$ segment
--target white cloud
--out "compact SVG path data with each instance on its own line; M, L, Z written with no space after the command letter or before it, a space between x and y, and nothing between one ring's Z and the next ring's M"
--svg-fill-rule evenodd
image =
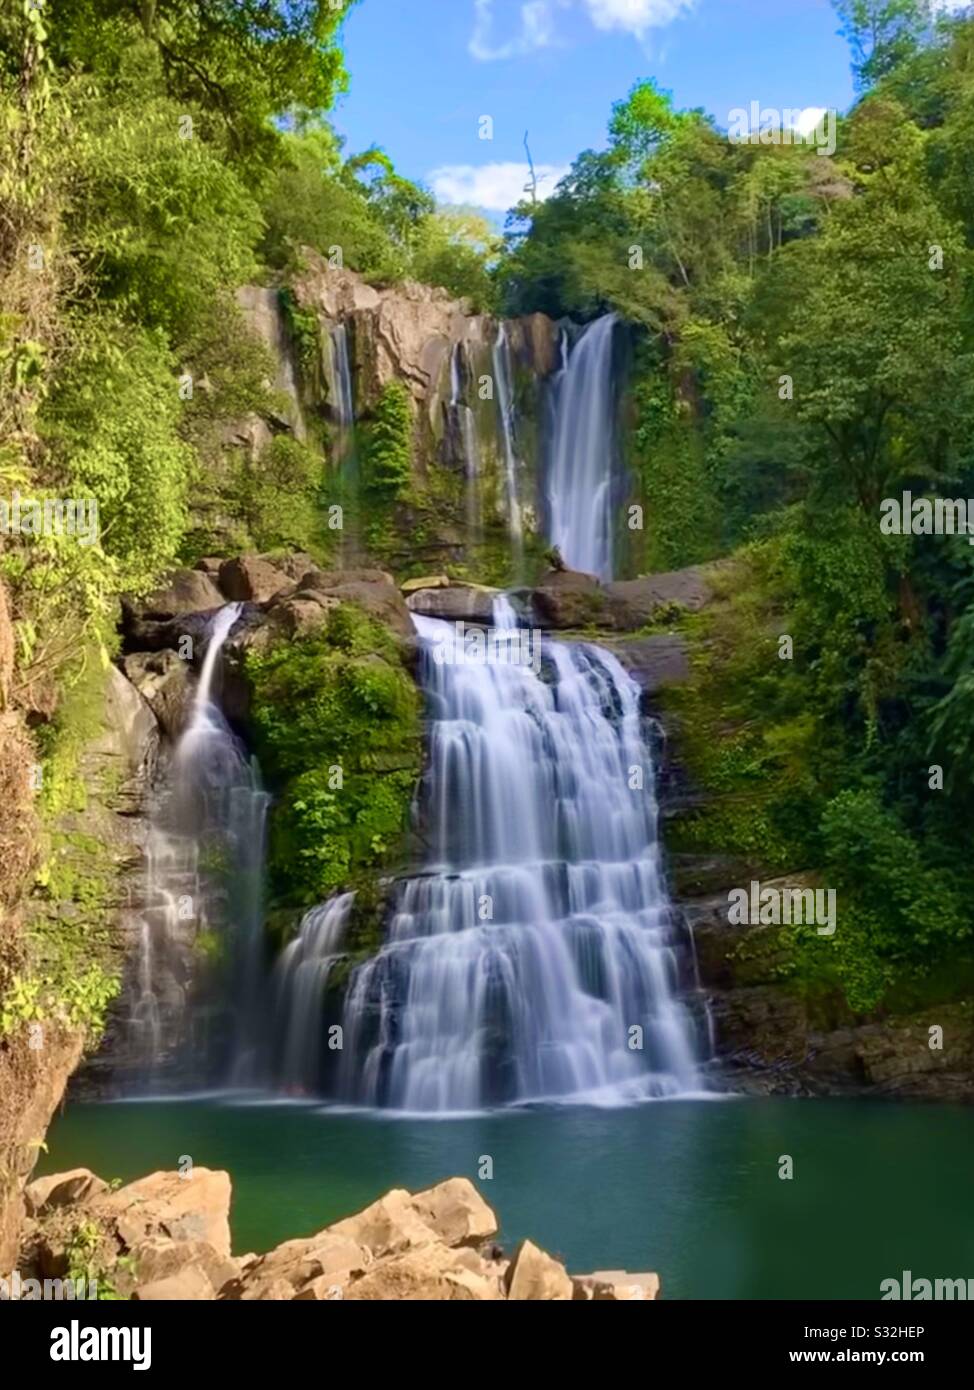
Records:
M803 136L805 136L818 129L823 119L827 114L827 108L809 107L802 110L799 116L791 121L791 128Z
M632 33L639 39L643 39L649 30L667 25L693 8L696 0L582 0L595 27L605 30L617 29Z
M651 29L663 27L693 9L698 0L525 0L519 6L517 31L503 40L494 37L499 20L495 12L495 0L474 0L474 31L469 42L469 51L477 60L488 61L510 58L551 46L555 43L555 12L579 4L596 28L604 31L619 30L630 33L642 40Z
M549 46L554 40L553 3L561 4L564 0L528 0L520 6L520 29L513 37L499 44L492 41L494 27L493 0L474 0L474 31L469 43L469 51L477 60L486 61L509 58Z
M525 188L531 174L527 162L496 162L482 165L450 165L437 168L429 174L428 179L435 195L440 203L471 205L493 211L505 211L525 198ZM538 179L538 197L543 198L550 196L559 180L569 172L569 165L536 164L535 169Z

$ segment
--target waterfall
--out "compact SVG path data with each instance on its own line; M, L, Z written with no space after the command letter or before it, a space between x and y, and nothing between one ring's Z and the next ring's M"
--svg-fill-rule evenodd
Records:
M610 313L590 323L570 349L564 335L562 367L553 384L553 433L548 457L546 495L549 540L559 549L566 566L604 578L611 578L613 554L613 488L616 451L615 402L612 374L614 330L619 317Z
M333 411L342 437L346 435L354 423L355 413L347 329L343 322L332 326L329 334L330 374L330 397Z
M222 648L242 609L238 603L220 609L212 620L189 721L172 754L164 791L154 807L147 844L147 891L139 931L139 952L136 967L138 994L129 1022L130 1047L143 1075L152 1078L163 1068L193 1069L196 1078L224 1068L246 1026L246 1015L257 1008L262 976L264 826L267 801L254 766L227 723L212 692ZM192 1009L195 1036L182 1038L186 1054L176 1056L188 1002L188 990L202 963L204 950L216 956L227 978L224 997ZM233 1018L226 1017L231 1000Z
M505 474L508 526L515 547L516 559L520 558L523 542L523 526L518 491L518 463L516 447L512 368L509 342L505 323L501 321L493 348L492 355Z
M642 738L638 688L612 655L593 646L546 643L540 671L514 660L476 664L456 628L442 621L415 616L422 647L422 678L432 719L427 806L430 861L424 873L398 884L385 943L377 955L355 969L345 1004L341 1087L345 1099L423 1113L461 1111L502 1103L589 1098L607 1103L700 1090L694 1020L676 995L689 976L661 874L651 759ZM504 600L494 617L500 636L521 643L512 608Z
M313 1091L320 1080L323 1041L325 992L332 969L341 957L341 948L355 895L347 892L308 912L304 917L296 936L283 951L275 967L272 988L274 1018L278 1021L274 1074L287 1091L302 1093Z

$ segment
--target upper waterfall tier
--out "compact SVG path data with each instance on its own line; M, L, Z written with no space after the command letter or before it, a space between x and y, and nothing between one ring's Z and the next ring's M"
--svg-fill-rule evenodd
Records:
M615 411L616 403L613 381L614 331L619 318L610 313L589 324L571 348L564 334L562 366L553 383L553 411L546 480L548 534L567 566L605 579L613 576L613 501L616 449Z

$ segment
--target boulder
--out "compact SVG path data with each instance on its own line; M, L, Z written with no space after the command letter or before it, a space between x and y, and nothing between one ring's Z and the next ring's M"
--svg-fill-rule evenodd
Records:
M262 557L254 555L246 555L226 560L221 564L219 573L221 590L229 601L265 603L286 590L293 590L294 582L281 570Z
M76 1168L62 1173L54 1174L36 1179L27 1186L24 1193L25 1205L28 1216L37 1217L46 1214L52 1210L83 1202L108 1190L108 1184L86 1168Z
M636 1301L655 1300L660 1297L660 1280L657 1274L631 1274L625 1271L599 1271L589 1275L573 1276L574 1301Z
M322 594L340 601L353 603L401 637L413 638L415 631L407 606L400 592L381 571L358 571L363 575L376 575L380 577L352 579L341 573L312 571L303 577L299 586L299 590Z
M712 597L712 591L704 570L696 565L681 570L646 576L632 580L608 583L604 589L609 602L620 612L626 612L626 626L639 627L652 620L660 610L675 605L693 613L705 607Z
M452 585L445 588L431 588L411 592L405 600L409 611L425 616L453 621L463 621L476 624L491 625L493 618L494 591L461 585Z
M240 1278L239 1264L218 1251L207 1242L198 1240L177 1240L156 1236L140 1243L130 1251L130 1262L115 1272L113 1283L120 1294L132 1293L145 1299L147 1287L182 1281L184 1287L190 1288L200 1274L206 1285L206 1291L199 1294L189 1292L172 1296L177 1297L214 1299Z
M410 1194L402 1189L394 1189L361 1212L334 1225L329 1229L331 1234L345 1237L368 1250L375 1259L401 1252L412 1247L431 1243L436 1238L432 1228L413 1205Z
M125 627L125 647L127 651L159 651L169 648L178 651L188 636L194 648L205 643L212 613L188 613L175 618L164 620L149 619L137 615L127 619Z
M203 573L213 580L214 584L218 584L219 569L223 561L223 557L204 557L196 562L194 568Z
M175 1274L138 1286L132 1296L135 1301L211 1301L217 1297L205 1271L197 1265L191 1263L185 1265Z
M165 734L172 739L176 739L185 727L193 700L195 687L190 678L190 665L169 648L160 651L131 653L122 659L122 669L126 677L148 704Z
M179 569L169 575L165 584L141 601L128 599L122 601L127 614L137 615L143 619L164 620L185 615L211 611L222 606L225 601L222 594L208 574L198 569Z
M528 1240L520 1242L505 1277L506 1295L509 1300L552 1301L572 1301L574 1294L572 1280L563 1266Z
M300 576L300 588L322 589L327 590L346 584L360 583L365 584L395 585L394 578L388 571L372 568L357 568L322 570L310 565Z
M364 1274L373 1262L372 1253L353 1239L327 1228L313 1237L286 1242L242 1270L240 1290L230 1295L248 1301L276 1300L281 1296L281 1288L286 1285L290 1292L287 1297L298 1297L313 1284L316 1291L305 1296L324 1299L337 1296L327 1289L344 1289L353 1278Z
M542 625L557 629L578 628L605 622L607 609L605 593L597 578L591 575L569 570L551 570L543 576L533 595L533 606L538 622Z
M290 638L302 637L323 627L327 622L329 610L340 605L340 600L321 594L315 596L297 595L274 608L271 629L282 631Z
M158 1171L95 1200L90 1206L93 1216L111 1226L124 1246L132 1249L154 1236L165 1236L175 1241L205 1241L221 1256L230 1258L229 1212L231 1191L229 1175L224 1171L195 1166L185 1178L174 1172Z
M500 1301L504 1296L501 1270L493 1268L470 1251L455 1251L440 1245L429 1245L411 1249L375 1264L366 1274L350 1283L343 1295L344 1301Z
M279 555L266 554L259 557L287 576L291 580L296 583L308 571L315 568L315 563L313 557L306 553L297 551Z
M450 1247L477 1246L496 1235L498 1228L495 1215L469 1179L458 1177L442 1182L413 1196L411 1206L440 1241Z
M410 579L402 583L400 587L404 596L408 596L421 590L445 588L449 587L451 581L447 575L439 574Z

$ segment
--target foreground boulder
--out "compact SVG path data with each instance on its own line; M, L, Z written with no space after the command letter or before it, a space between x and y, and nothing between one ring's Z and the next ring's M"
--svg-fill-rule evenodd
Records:
M109 1225L124 1246L131 1248L154 1236L163 1236L173 1240L206 1242L222 1256L229 1257L231 1248L229 1218L231 1191L229 1174L196 1166L185 1177L173 1172L156 1172L106 1195L99 1196L90 1205L91 1214L101 1223Z
M25 1208L28 1216L34 1217L96 1197L108 1190L108 1184L86 1168L78 1168L62 1173L40 1178L29 1184L24 1193Z
M287 1241L263 1255L231 1256L229 1226L230 1182L228 1174L197 1167L186 1177L161 1171L112 1192L86 1168L38 1179L28 1190L28 1206L34 1214L20 1260L25 1277L61 1275L68 1270L67 1254L80 1228L101 1233L97 1259L101 1282L121 1297L144 1301L611 1301L659 1297L658 1276L605 1272L572 1278L563 1265L526 1239L510 1261L493 1241L498 1229L495 1215L468 1178L453 1178L414 1194L396 1188L360 1212L307 1237Z
M574 1294L572 1281L562 1265L526 1239L519 1246L506 1276L506 1290L508 1300L555 1301L572 1301Z
M660 1297L660 1282L657 1274L631 1274L625 1271L599 1271L590 1275L573 1277L574 1301L651 1301Z

